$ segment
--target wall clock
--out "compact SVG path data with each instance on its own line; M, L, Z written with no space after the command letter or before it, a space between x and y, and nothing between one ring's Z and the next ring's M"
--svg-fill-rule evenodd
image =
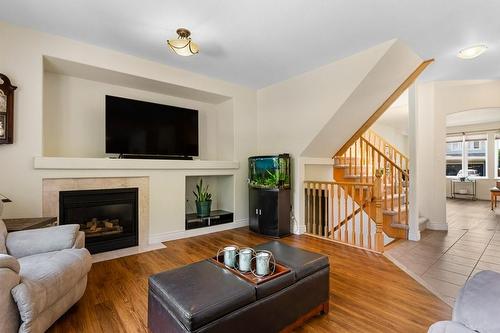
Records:
M12 85L8 77L0 73L0 144L13 144L14 117L14 92L17 87Z

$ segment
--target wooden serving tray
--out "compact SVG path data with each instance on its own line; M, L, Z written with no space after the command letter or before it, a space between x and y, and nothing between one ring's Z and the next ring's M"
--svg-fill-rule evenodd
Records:
M237 269L227 267L223 262L223 254L218 257L215 256L209 259L211 261L220 267L227 269L236 275L240 277L248 282L252 284L257 285L267 282L276 278L291 271L289 268L276 262L276 267L274 273L263 277L259 277L255 276L252 272L241 272ZM253 261L252 266L253 270L255 265Z

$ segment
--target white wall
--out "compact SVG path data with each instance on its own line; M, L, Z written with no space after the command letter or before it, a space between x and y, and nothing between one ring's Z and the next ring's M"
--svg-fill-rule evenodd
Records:
M250 89L128 55L59 37L12 26L4 23L0 23L0 45L10 45L1 49L0 56L0 66L2 73L6 74L18 88L15 94L15 144L0 146L0 191L15 201L5 207L4 217L27 217L40 216L42 211L42 178L85 177L111 177L144 176L150 177L150 233L159 236L184 229L185 185L185 176L202 172L218 174L216 170L197 170L196 172L187 170L39 170L33 168L33 157L43 155L43 96L44 76L43 55L49 56L153 81L175 85L181 89L195 89L204 93L227 96L231 101L224 102L226 112L232 110L233 133L217 132L220 137L230 136L234 138L224 150L231 150L235 160L240 162L240 169L234 172L235 208L235 219L244 221L248 217L247 162L247 157L257 153L256 91ZM80 147L94 153L95 141L92 148ZM171 56L165 49L165 56ZM76 79L68 81L75 84ZM97 131L96 136L103 135Z
M357 54L268 87L258 91L258 116L259 152L263 154L290 153L293 158L293 203L295 219L300 223L303 219L303 189L302 182L307 173L303 158L331 158L336 152L362 125L394 91L421 63L421 59L402 43L393 39Z
M163 104L195 109L199 111L199 139L200 159L217 160L217 151L220 142L221 150L224 143L231 143L233 140L217 140L218 118L216 105L157 93L68 76L52 73L44 72L44 106L43 110L44 128L44 156L85 157L105 157L105 96L110 95ZM233 130L232 125L228 130Z
M350 137L357 128L420 63L421 59L400 42L393 40L358 54L258 91L225 82L117 52L62 38L0 23L0 44L9 46L0 52L0 68L17 86L15 112L15 144L0 146L0 191L16 201L7 206L4 215L10 217L37 216L41 214L41 180L46 177L107 177L150 176L150 232L159 235L182 230L184 222L185 198L185 176L198 175L201 171L173 170L43 170L33 169L33 157L44 155L43 142L47 138L47 154L71 154L67 146L76 147L88 156L101 154L103 150L96 150L99 139L91 142L90 146L80 144L85 133L77 131L78 122L69 122L75 133L58 133L66 141L62 147L48 131L66 106L72 108L68 113L81 116L83 110L61 97L48 96L45 106L55 105L55 111L44 110L44 81L50 86L56 86L58 91L74 94L75 90L67 90L62 81L82 87L87 84L81 79L88 79L84 70L76 79L44 80L44 56L84 65L103 73L99 89L114 89L154 99L173 100L194 105L199 100L183 90L196 90L198 95L215 94L229 98L218 106L215 140L207 131L207 140L228 143L211 152L207 141L206 154L221 159L231 156L240 163L240 169L235 171L234 180L235 202L235 220L245 220L248 216L247 159L250 155L287 152L293 155L294 208L300 210L301 182L304 178L304 164L300 160L301 156L314 156L327 157ZM138 78L137 82L148 81L171 85L174 93L160 93L157 85L147 93L116 87L110 87L105 77L111 73L119 73L118 79L123 75ZM232 130L220 122L221 117L232 121ZM205 174L218 175L215 170L200 170ZM95 96L88 102L95 106ZM96 130L96 137L102 137L100 130ZM152 93L159 93L173 97L160 96ZM166 50L165 56L172 56ZM129 88L142 90L135 86Z
M435 84L432 82L417 85L417 127L416 131L417 135L417 189L417 200L419 204L419 213L429 219L428 229L447 229L445 208L446 202L445 195L442 195L447 185L443 181L444 168L439 162L436 156L444 155L445 150L444 135L440 134L436 127L436 123L441 123L443 119L437 119L439 116L435 109Z
M446 127L446 132L447 134L454 133L467 132L478 131L482 131L486 132L491 131L498 133L500 132L500 121L496 121L492 122L477 124L470 125L456 126L450 126ZM500 109L499 111L499 115L498 115L500 118Z
M402 153L407 156L409 156L409 146L408 133L403 133L400 129L385 123L375 122L371 128L373 130L387 141L393 145Z
M331 157L420 64L422 60L400 41L391 40L359 53L290 79L262 89L258 91L258 115L259 149L265 152L287 151L296 156L317 157Z
M390 47L393 43L385 43L368 50L290 79L259 90L258 95L258 117L259 151L263 153L271 153L288 152L296 157L300 156L322 128L332 117Z
M333 177L333 163L329 165L325 165L309 164L305 165L305 171L304 180L324 181L331 182Z
M445 156L446 146L446 115L467 110L473 110L485 108L500 107L500 81L483 81L448 81L420 84L418 88L418 115L419 119L418 140L419 190L420 212L431 220L428 226L432 229L446 229L446 197L448 181L445 176L446 160ZM495 182L490 180L481 185L480 194L484 199L485 189Z

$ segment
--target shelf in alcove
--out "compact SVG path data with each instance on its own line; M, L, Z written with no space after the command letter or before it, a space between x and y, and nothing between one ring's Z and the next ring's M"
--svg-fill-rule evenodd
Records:
M233 222L234 220L233 215L235 215L231 212L223 210L214 210L210 212L210 216L204 217L198 217L196 213L192 213L186 214L185 225L185 229L187 230L205 227L217 225L227 223Z

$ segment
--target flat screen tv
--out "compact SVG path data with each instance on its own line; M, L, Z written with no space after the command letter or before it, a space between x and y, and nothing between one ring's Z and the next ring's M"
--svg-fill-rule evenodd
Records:
M139 156L143 155L191 157L199 155L198 136L198 111L189 109L106 95L105 117L106 153L111 154L120 154L132 156Z

